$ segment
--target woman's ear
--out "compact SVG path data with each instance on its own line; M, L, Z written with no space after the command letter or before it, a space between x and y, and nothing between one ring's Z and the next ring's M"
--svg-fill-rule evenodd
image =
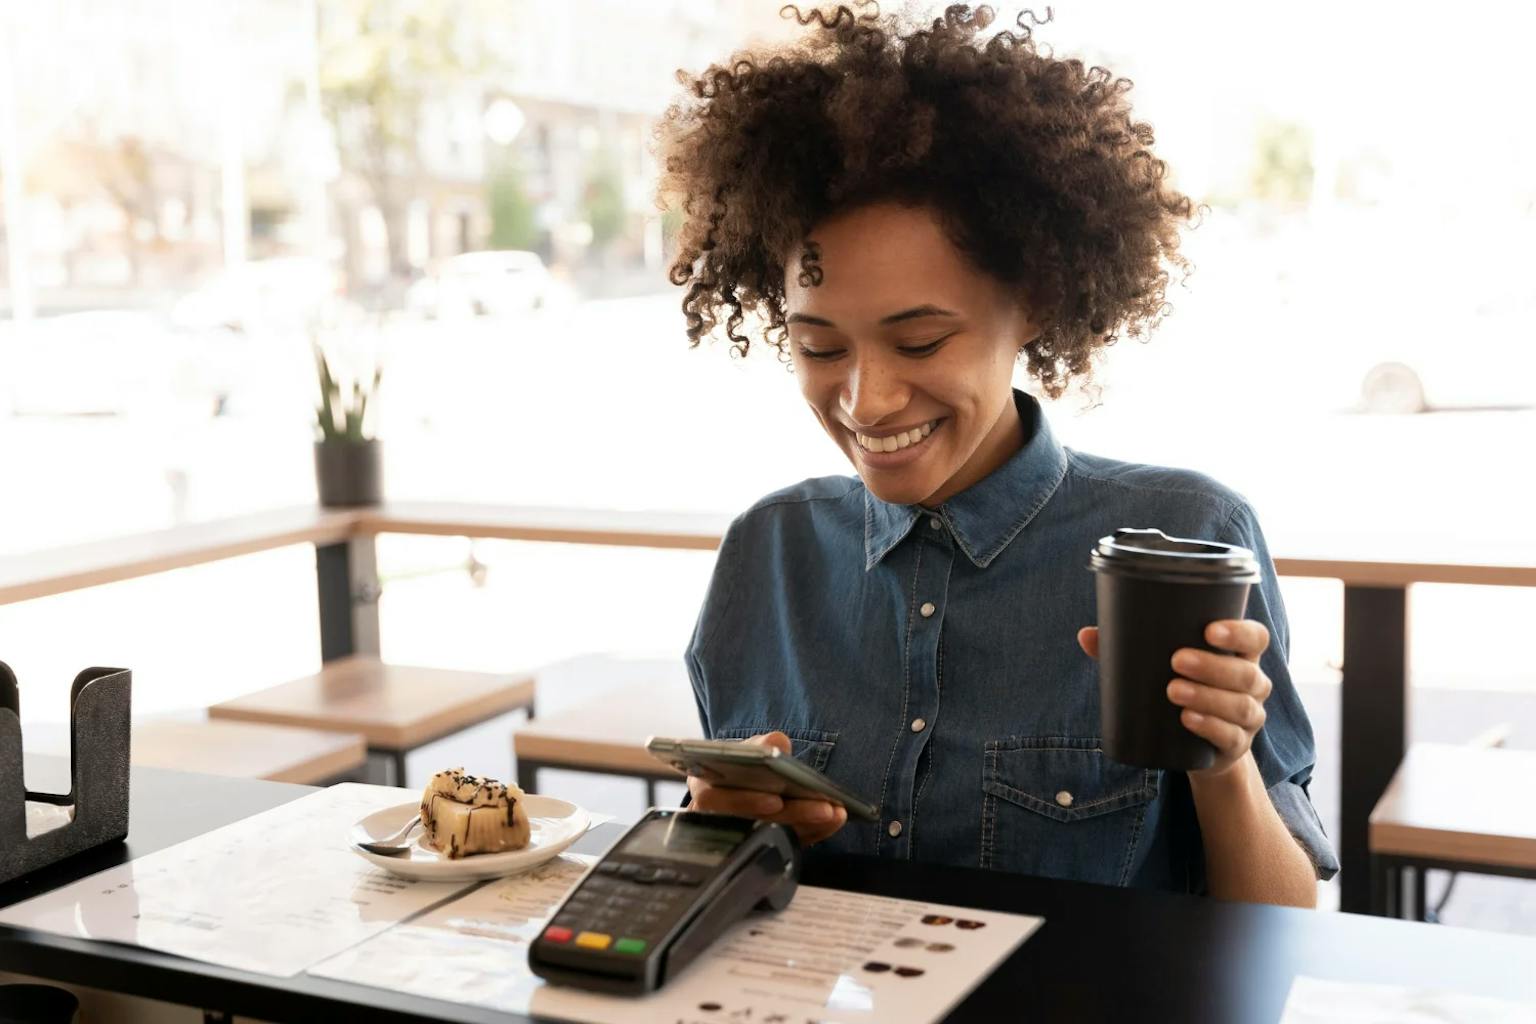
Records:
M1049 309L1036 309L1032 303L1022 303L1020 309L1023 321L1019 348L1021 352L1037 341L1047 330L1053 317Z
M1038 323L1031 319L1026 320L1023 338L1018 348L1022 352L1041 338L1046 331L1048 325L1044 323Z

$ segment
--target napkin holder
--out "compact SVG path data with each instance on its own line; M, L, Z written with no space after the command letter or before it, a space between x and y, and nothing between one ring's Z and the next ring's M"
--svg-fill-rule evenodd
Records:
M88 849L127 838L129 823L129 781L131 672L125 669L90 667L77 675L70 690L71 730L70 791L66 794L36 793L25 790L18 688L12 670L0 661L0 884ZM72 819L28 839L27 804L72 808Z

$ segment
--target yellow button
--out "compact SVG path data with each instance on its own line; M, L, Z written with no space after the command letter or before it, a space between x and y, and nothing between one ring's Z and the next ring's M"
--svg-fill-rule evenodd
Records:
M603 933L583 932L577 936L575 942L577 946L600 950L608 948L612 942L612 936Z

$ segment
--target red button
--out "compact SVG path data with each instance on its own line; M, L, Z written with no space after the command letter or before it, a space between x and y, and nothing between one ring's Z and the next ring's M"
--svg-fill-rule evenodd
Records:
M548 941L558 943L564 943L570 941L573 934L570 929L562 927L549 926L543 934L543 938Z

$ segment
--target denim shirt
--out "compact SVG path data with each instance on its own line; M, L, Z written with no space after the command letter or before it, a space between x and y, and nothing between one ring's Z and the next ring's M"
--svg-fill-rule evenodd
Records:
M794 754L880 808L878 824L853 820L817 849L1010 871L1112 884L1201 892L1205 889L1202 844L1186 775L1120 765L1102 752L1096 666L1075 641L1078 628L1095 623L1094 577L1086 566L1092 544L1117 528L1155 526L1172 535L1220 540L1253 549L1265 576L1252 590L1246 615L1265 624L1273 638L1261 664L1274 686L1252 751L1277 812L1324 879L1337 872L1337 860L1306 792L1315 756L1311 728L1287 669L1288 630L1272 562L1253 512L1239 495L1195 472L1124 463L1083 454L1058 445L1034 398L1014 392L1028 442L997 471L932 511L878 500L854 476L810 479L762 499L731 523L686 656L705 736L735 739L779 729L791 738Z

